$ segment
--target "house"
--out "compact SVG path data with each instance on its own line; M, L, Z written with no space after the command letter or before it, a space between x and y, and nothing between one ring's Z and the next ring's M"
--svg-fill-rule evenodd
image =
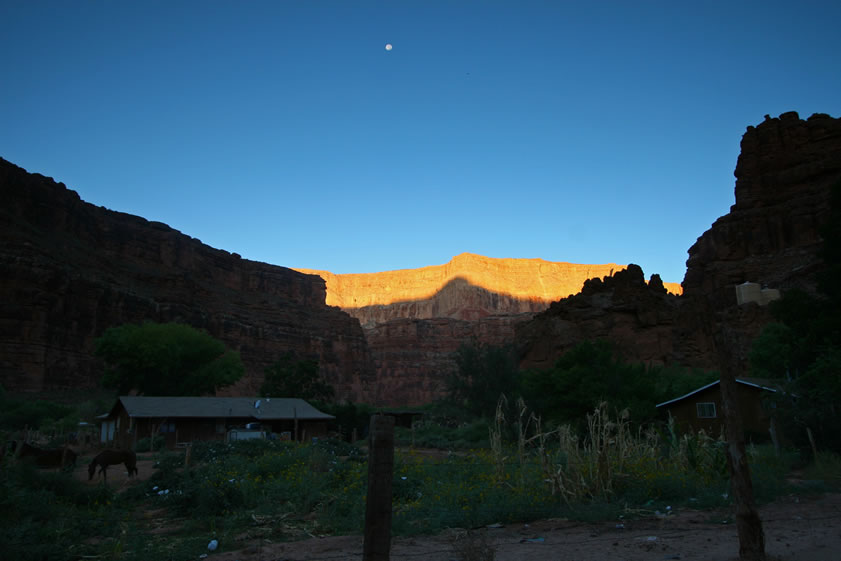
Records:
M724 428L720 379L684 395L657 405L658 410L666 412L674 418L681 429L696 432L703 429L707 434L718 435ZM751 378L737 378L737 401L743 424L746 433L767 435L770 428L771 421L765 401L770 394L778 391L769 381Z
M167 448L172 449L194 441L224 441L240 438L264 437L272 435L284 439L303 440L327 435L328 423L334 417L318 410L304 400L296 398L217 397L168 397L120 396L107 414L101 416L101 442L133 450L138 440L156 435L164 436Z

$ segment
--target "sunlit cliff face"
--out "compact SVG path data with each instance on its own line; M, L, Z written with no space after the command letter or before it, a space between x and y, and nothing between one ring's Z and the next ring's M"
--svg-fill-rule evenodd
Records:
M464 253L455 257L447 264L420 268L375 273L338 275L323 271L296 269L300 272L319 275L326 281L327 305L337 306L366 323L361 316L370 319L371 311L363 312L366 308L387 306L401 308L400 313L395 310L394 317L455 317L468 320L470 315L513 314L542 311L552 302L579 292L586 279L609 276L625 268L616 264L588 265L545 261L541 259L499 259ZM666 283L667 290L680 294L680 284ZM383 316L384 311L380 310L376 315Z

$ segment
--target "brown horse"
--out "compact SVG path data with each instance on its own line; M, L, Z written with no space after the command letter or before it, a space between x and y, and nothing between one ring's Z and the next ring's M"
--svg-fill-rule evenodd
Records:
M136 455L133 451L108 449L95 456L89 465L88 471L89 473L89 482L93 477L98 465L100 468L100 473L103 477L103 481L107 481L106 468L111 465L125 464L129 477L131 477L139 472L136 466Z
M76 465L77 453L68 447L53 449L44 449L33 446L26 442L18 443L19 448L15 454L18 458L33 458L36 466L40 468L60 468L64 469L71 468Z

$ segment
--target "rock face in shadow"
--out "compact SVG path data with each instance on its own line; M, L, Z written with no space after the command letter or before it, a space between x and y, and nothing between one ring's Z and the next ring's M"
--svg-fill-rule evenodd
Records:
M818 230L828 217L830 188L841 179L841 120L822 114L815 114L807 120L800 119L796 112L788 112L777 118L768 118L757 127L748 127L741 143L741 151L736 167L735 203L728 214L715 221L690 249L683 286L686 296L712 298L718 309L735 305L734 285L749 282L783 290L797 286L807 289L815 289L814 273L821 265L817 256L822 240Z
M461 320L450 318L413 319L409 318L395 319L365 329L366 335L374 361L378 379L376 398L377 403L394 406L411 406L420 405L446 396L446 379L458 369L453 355L462 343L478 342L495 346L509 344L514 340L515 328L518 324L530 320L533 314L487 316L476 320Z
M319 361L323 373L343 398L366 400L374 382L372 360L359 322L325 302L325 282L318 276L302 274L286 268L241 259L238 255L212 248L163 224L89 205L60 183L0 160L0 233L0 262L3 272L0 289L0 382L8 391L34 391L95 386L103 370L93 354L93 342L106 328L127 323L181 321L203 329L241 353L248 374L228 394L254 394L262 383L263 369L287 350Z
M708 343L691 329L681 329L683 298L666 291L656 274L647 283L640 267L633 264L611 276L588 280L580 293L554 303L545 311L535 316L533 320L518 325L516 329L517 348L520 354L522 368L550 369L559 357L576 345L587 340L606 339L612 341L622 357L629 361L660 365L679 363L710 366Z
M589 281L580 294L561 300L517 329L517 345L521 352L522 366L548 368L564 353L584 339L605 338L612 340L626 360L719 369L725 359L736 372L747 373L748 354L754 337L772 319L768 307L756 303L736 304L736 285L749 281L783 292L795 287L814 292L816 286L815 273L822 268L820 227L827 220L831 187L841 181L841 120L818 114L802 121L796 113L787 113L746 130L736 168L735 203L728 214L718 219L690 248L682 297L670 296L646 282L633 266L602 281ZM724 331L727 349L716 348L715 334Z

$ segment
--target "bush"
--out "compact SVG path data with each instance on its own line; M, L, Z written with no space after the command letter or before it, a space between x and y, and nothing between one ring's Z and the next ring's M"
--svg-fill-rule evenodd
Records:
M138 440L135 447L135 452L140 453L163 450L165 444L165 437L158 435L153 438L145 437Z

